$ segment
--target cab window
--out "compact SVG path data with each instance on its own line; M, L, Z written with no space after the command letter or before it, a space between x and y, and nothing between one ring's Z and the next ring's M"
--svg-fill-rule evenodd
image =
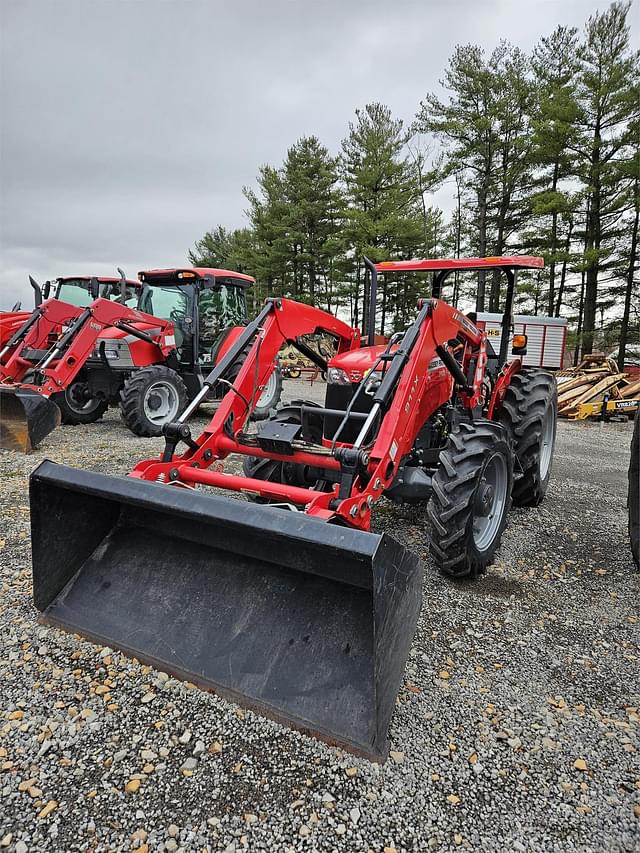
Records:
M189 301L182 289L174 287L146 286L140 299L139 309L156 317L171 321L175 327L176 346L179 350L184 342L185 332L185 320L189 315Z
M56 295L59 300L77 307L86 307L92 303L93 299L89 287L89 282L85 280L79 280L75 281L65 281L60 283Z

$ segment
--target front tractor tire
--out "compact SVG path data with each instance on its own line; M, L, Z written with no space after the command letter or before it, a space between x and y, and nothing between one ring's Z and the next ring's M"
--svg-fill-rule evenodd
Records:
M276 365L257 400L255 409L252 415L254 420L263 420L269 417L272 411L276 409L281 397L283 385L282 371L278 363Z
M522 507L536 507L544 499L550 480L557 425L557 392L555 380L552 374L542 369L528 367L514 375L505 395L497 420L506 428L511 439L516 460L516 473L512 496L514 505Z
M432 481L433 492L426 509L432 525L430 550L435 563L443 573L456 578L474 577L483 572L493 560L507 522L513 482L513 459L508 434L500 424L485 420L477 420L472 423L462 423L450 435L440 455L439 464Z
M252 420L263 420L268 418L276 408L280 400L283 387L283 380L281 366L276 360L276 365L265 385L256 400L256 404L252 416ZM234 383L253 345L248 344L232 364L227 377L229 383ZM220 391L215 392L221 397L227 393L228 385L224 384Z
M182 379L174 370L162 365L152 365L135 371L125 383L120 395L121 418L133 433L140 436L158 436L162 434L162 427L167 423L173 422L186 407L188 398L187 389Z
M108 409L108 401L100 398L88 396L88 389L86 381L76 380L63 392L51 396L61 412L61 419L63 424L70 425L86 424L98 421Z

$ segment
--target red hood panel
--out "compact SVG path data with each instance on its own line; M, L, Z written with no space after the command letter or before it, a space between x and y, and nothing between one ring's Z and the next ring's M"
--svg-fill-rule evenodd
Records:
M362 376L366 371L370 370L386 347L382 345L370 347L364 347L359 349L355 349L333 357L327 364L331 367L340 368L345 371L352 381L357 382L361 380ZM392 351L398 347L393 346Z
M99 339L115 339L119 340L123 339L130 334L125 330L118 329L114 327L106 328L99 336ZM153 330L156 329L156 334L160 327L158 324L137 322L130 324L135 328L153 334Z

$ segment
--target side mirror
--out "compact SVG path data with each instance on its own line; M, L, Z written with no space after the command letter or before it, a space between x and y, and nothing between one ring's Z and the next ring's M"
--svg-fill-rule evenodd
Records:
M519 334L513 336L512 345L512 355L526 355L527 351L527 346L528 338L526 334Z

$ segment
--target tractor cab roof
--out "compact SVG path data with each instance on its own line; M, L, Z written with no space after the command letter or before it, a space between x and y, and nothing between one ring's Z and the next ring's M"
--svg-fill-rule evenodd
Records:
M122 280L119 277L103 276L70 275L72 276L60 276L55 279L56 282L61 283L69 281L88 281L95 280L100 283L118 283ZM138 280L126 279L126 285L133 287L139 287L140 283Z
M141 282L152 284L187 284L195 280L203 280L213 278L234 279L233 284L243 287L250 287L255 283L255 279L251 276L230 270L215 268L199 268L154 269L139 272L138 277Z
M544 258L537 256L498 256L496 257L448 259L417 259L402 261L385 261L374 264L376 269L379 273L391 272L463 270L502 269L539 269L544 267Z

